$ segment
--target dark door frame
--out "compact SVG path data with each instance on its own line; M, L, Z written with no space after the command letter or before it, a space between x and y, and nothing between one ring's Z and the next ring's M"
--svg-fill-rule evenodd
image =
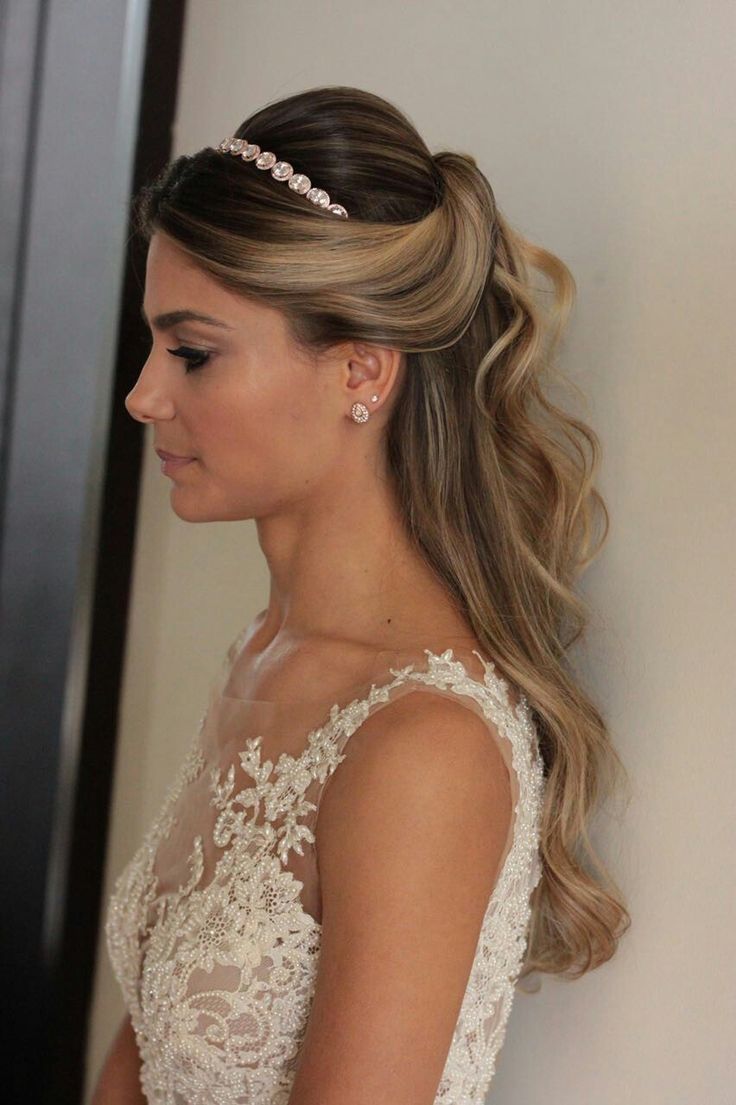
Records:
M128 417L122 402L145 358L147 340L139 313L145 257L129 226L130 195L170 157L186 0L4 0L0 26L0 624L0 838L5 884L1 902L4 1087L8 1100L75 1105L82 1100L88 1022L98 940L111 789L140 479L143 428Z

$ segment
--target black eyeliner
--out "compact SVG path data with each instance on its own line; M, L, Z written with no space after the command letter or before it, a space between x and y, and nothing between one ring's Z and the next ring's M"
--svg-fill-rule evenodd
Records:
M187 365L186 372L193 371L204 366L212 355L207 351L197 350L187 346L182 345L175 349L167 349L168 352L185 360Z

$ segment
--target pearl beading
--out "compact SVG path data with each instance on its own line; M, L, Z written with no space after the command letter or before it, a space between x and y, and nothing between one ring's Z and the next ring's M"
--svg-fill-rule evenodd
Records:
M272 176L276 181L288 182L289 187L298 194L302 195L316 206L324 209L339 217L348 218L348 211L339 203L331 202L329 194L323 189L313 186L309 177L301 173L295 173L293 167L289 162L281 160L271 151L262 151L260 146L245 139L233 138L225 138L216 148L219 152L232 154L247 162L254 162L257 168L265 171L270 170Z

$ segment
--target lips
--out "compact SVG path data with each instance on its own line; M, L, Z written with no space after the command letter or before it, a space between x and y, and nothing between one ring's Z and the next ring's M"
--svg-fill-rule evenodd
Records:
M156 447L155 451L161 460L173 460L171 461L190 460L195 458L185 455L179 455L168 452Z

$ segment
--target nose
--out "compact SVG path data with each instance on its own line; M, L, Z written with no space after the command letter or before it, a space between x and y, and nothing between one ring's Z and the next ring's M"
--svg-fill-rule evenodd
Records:
M126 409L130 416L139 422L146 423L154 421L164 421L172 418L174 414L174 406L170 397L166 395L162 387L156 384L146 373L144 366L134 386L127 395L124 401Z

